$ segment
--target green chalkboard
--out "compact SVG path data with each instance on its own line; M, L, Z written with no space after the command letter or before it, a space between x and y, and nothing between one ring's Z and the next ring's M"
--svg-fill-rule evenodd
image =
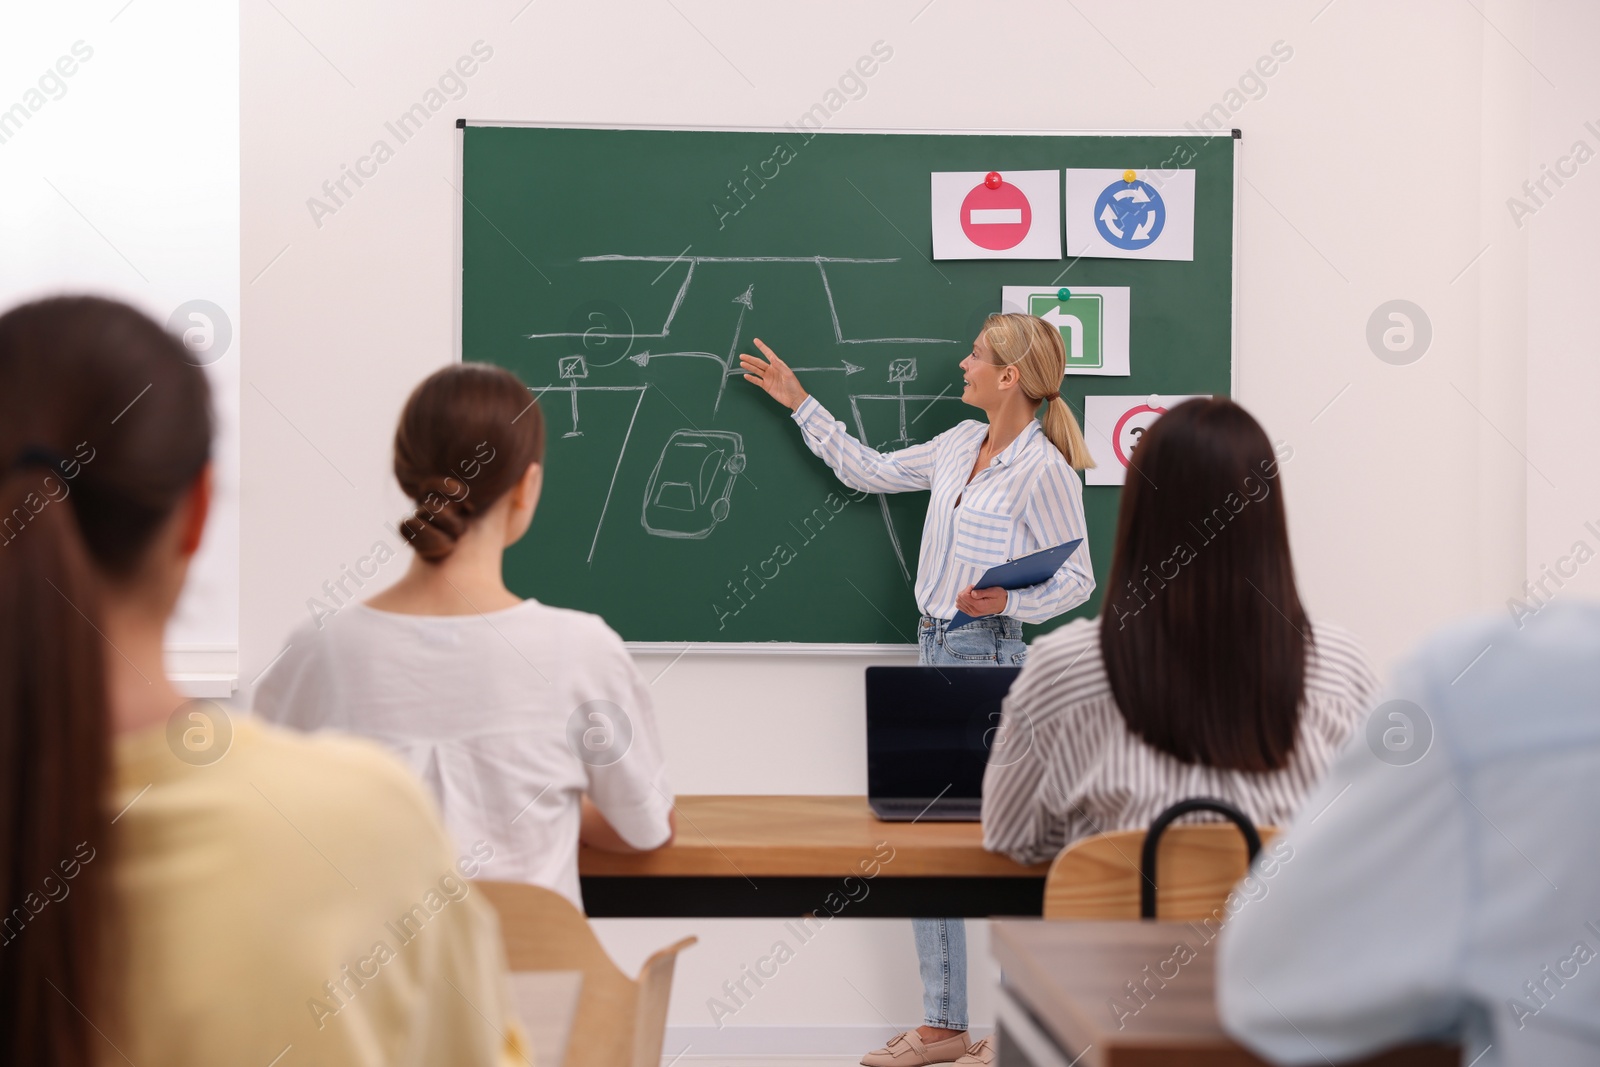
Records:
M1068 376L1062 392L1082 419L1084 394L1229 394L1232 352L1234 143L1230 136L903 133L606 129L467 124L463 130L461 315L463 359L508 367L535 391L547 423L545 491L530 534L508 555L507 580L517 594L600 614L628 641L910 643L918 613L911 590L927 494L851 495L806 448L787 412L737 375L737 357L758 335L801 372L802 383L833 413L879 449L928 438L978 412L960 403L960 363L986 314L1000 310L1002 285L1131 286L1130 377ZM1106 259L931 261L930 171L1153 168L1176 160L1197 173L1193 262ZM1084 495L1094 570L1104 581L1120 488L1088 486ZM1097 611L1099 594L1070 617Z

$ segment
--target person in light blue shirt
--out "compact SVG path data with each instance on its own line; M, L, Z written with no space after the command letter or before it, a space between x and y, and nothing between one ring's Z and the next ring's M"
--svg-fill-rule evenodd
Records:
M1600 1061L1600 604L1555 603L1528 620L1480 620L1456 624L1431 637L1405 666L1286 835L1293 856L1265 883L1268 894L1244 907L1223 930L1218 961L1217 1004L1224 1028L1263 1057L1284 1064L1340 1062L1404 1042L1436 1038L1461 1042L1463 1065L1559 1067Z
M754 341L766 358L741 355L745 377L792 410L806 445L852 489L878 493L929 491L914 592L921 616L918 626L919 660L923 664L1021 666L1027 654L1021 624L1045 622L1087 601L1095 586L1086 537L1079 471L1094 465L1072 411L1059 394L1066 367L1061 331L1037 317L1019 314L990 315L961 366L964 381L961 400L985 413L985 421L966 420L927 441L885 455L851 436L845 426L804 390L793 372L764 342ZM991 1063L994 1049L988 1039L967 1046L966 932L962 919L916 919L913 924L924 990L924 1026L900 1035L861 1061L868 1067L920 1067L938 1062ZM1075 539L1085 540L1050 579L1022 590L973 587L989 567ZM958 609L976 620L952 631L948 626Z

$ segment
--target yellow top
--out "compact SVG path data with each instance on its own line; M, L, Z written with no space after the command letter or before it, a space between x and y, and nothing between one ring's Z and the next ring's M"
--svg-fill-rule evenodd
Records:
M495 913L468 883L483 855L456 856L424 791L400 765L371 745L346 739L293 735L238 717L229 749L211 765L197 766L175 757L163 726L118 739L112 808L118 943L111 947L113 989L123 997L120 1019L93 1020L107 1039L102 1063L184 1065L530 1064L506 991L504 956Z

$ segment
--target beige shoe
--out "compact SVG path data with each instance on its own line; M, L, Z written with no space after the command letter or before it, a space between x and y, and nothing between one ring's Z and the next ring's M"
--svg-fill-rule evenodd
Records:
M968 1051L964 1033L932 1043L925 1043L917 1031L913 1029L898 1035L889 1041L886 1047L869 1053L860 1061L863 1067L923 1067L927 1065L953 1063L965 1056Z
M982 1039L968 1049L967 1053L954 1062L957 1067L977 1067L991 1065L996 1061L996 1043L993 1035Z

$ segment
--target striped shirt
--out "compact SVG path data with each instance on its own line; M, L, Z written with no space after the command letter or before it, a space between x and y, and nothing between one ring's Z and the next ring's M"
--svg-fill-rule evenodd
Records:
M879 493L930 491L914 591L919 610L926 616L949 620L956 613L956 595L992 566L1078 538L1085 541L1051 579L1039 585L1009 592L1004 615L1029 623L1042 623L1087 601L1095 586L1085 528L1080 478L1034 419L1009 446L968 482L989 427L980 421L966 420L926 442L885 454L859 442L811 396L793 414L808 448L830 466L842 483L857 490Z
M1099 619L1077 620L1033 643L1024 669L1005 700L1000 731L1013 753L1024 743L1023 755L1006 765L991 761L983 780L983 847L1027 864L1049 861L1069 842L1101 832L1145 828L1162 810L1183 799L1208 796L1234 804L1259 826L1287 826L1371 706L1378 684L1364 651L1348 632L1328 624L1317 625L1308 659L1295 744L1287 766L1271 773L1228 770L1183 763L1132 734L1115 702L1100 652Z

